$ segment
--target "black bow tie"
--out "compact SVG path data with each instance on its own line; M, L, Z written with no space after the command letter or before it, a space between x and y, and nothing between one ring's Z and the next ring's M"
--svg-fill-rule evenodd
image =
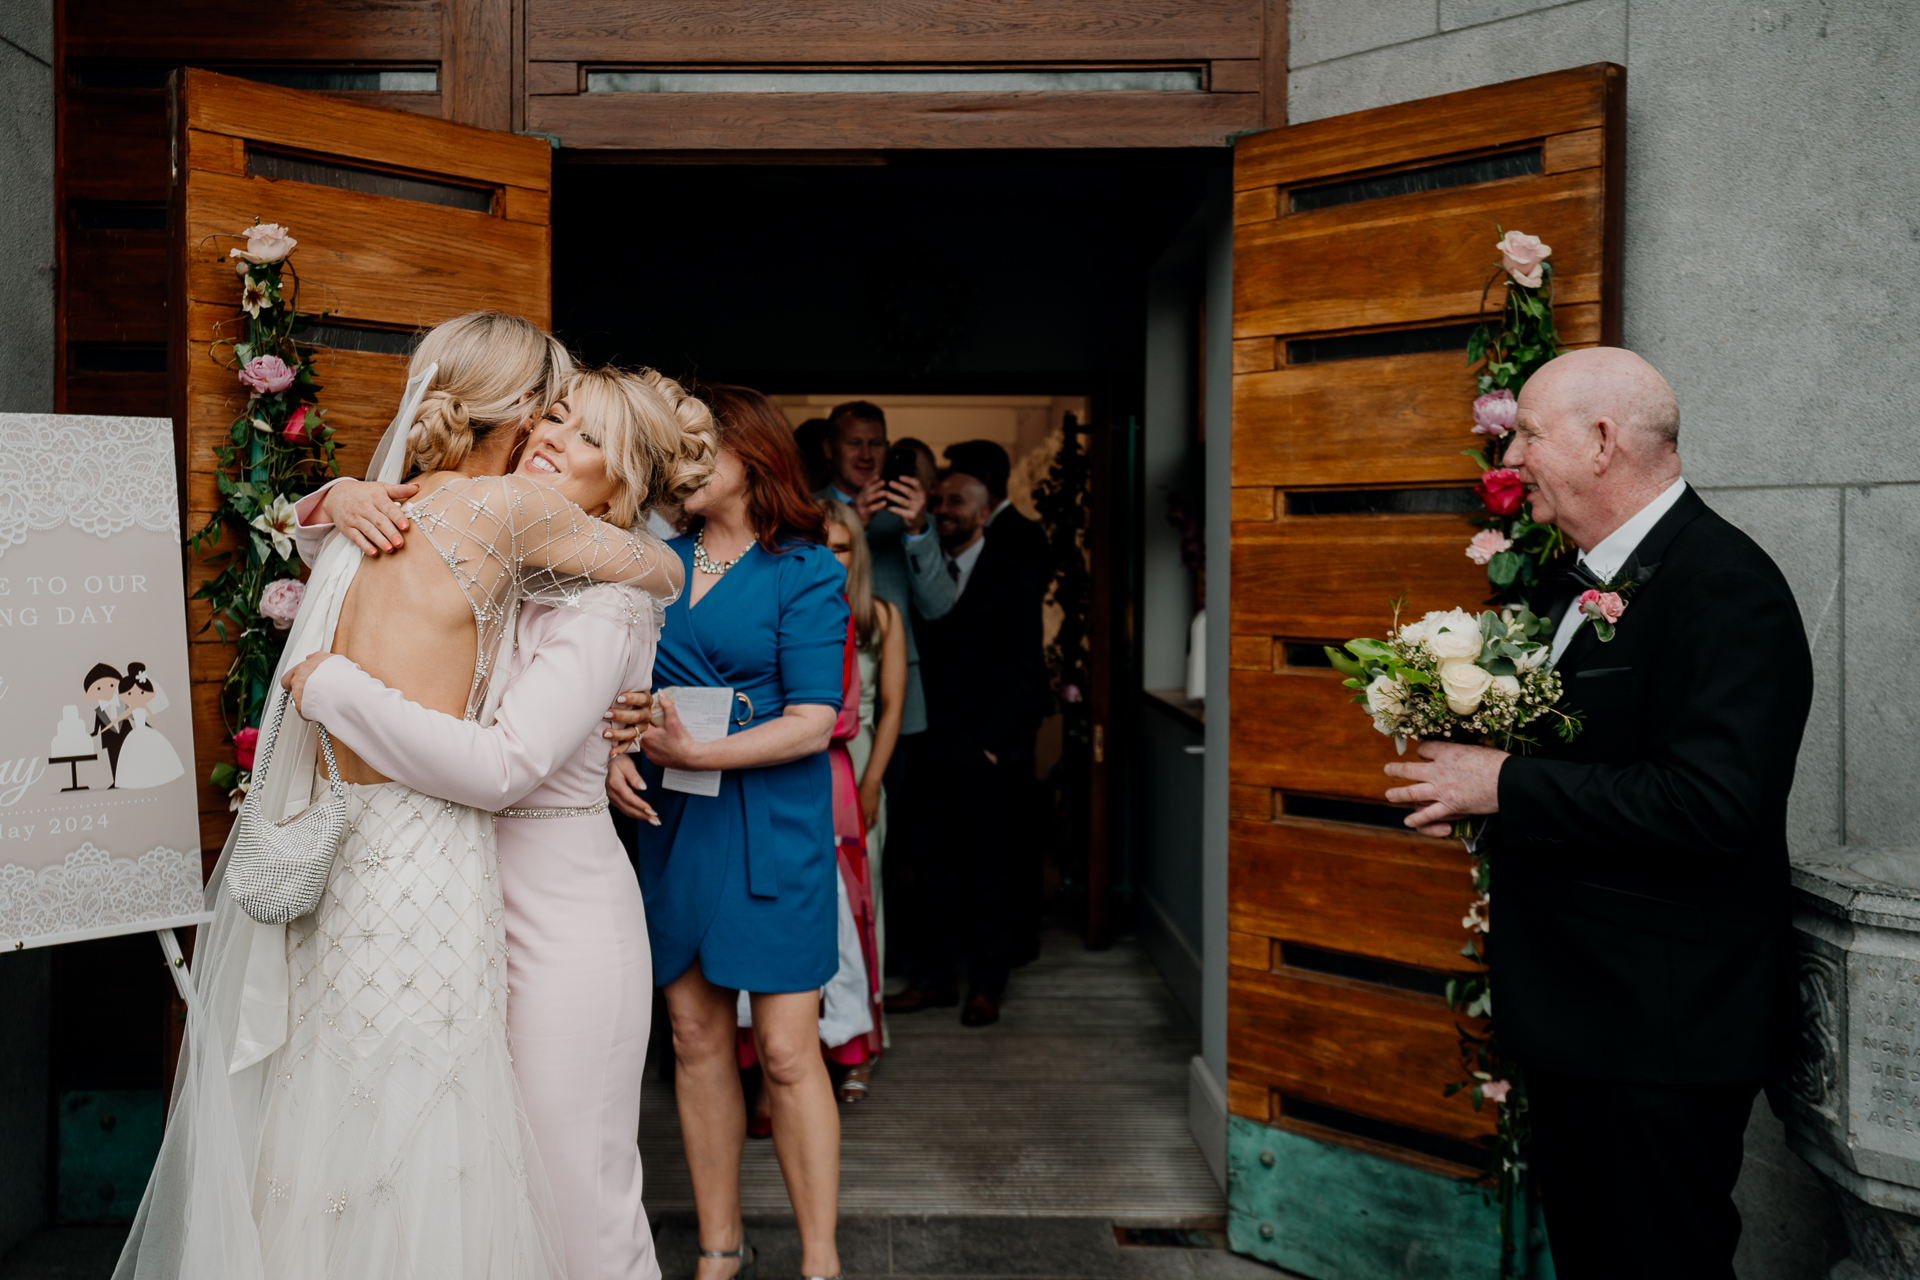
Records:
M1603 582L1586 563L1575 556L1562 575L1584 589L1597 589Z

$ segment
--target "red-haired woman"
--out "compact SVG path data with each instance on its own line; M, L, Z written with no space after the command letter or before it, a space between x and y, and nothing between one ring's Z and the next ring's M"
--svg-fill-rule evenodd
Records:
M653 674L657 685L731 688L734 713L726 736L698 743L663 696L663 724L643 734L645 797L634 793L632 757L621 757L608 786L623 809L640 817L636 850L657 979L665 985L676 1059L676 1099L699 1220L699 1280L728 1280L752 1258L743 1238L738 1177L747 1119L734 1052L738 992L749 993L756 1045L771 1106L775 1147L801 1232L803 1276L835 1278L839 1121L818 1038L818 998L839 965L833 792L826 751L843 698L842 667L849 622L842 569L823 543L823 515L810 498L789 423L770 400L743 387L707 388L719 445L713 477L685 505L692 531L669 544L683 559L688 587L666 613ZM716 794L672 789L662 776L665 769L720 773Z

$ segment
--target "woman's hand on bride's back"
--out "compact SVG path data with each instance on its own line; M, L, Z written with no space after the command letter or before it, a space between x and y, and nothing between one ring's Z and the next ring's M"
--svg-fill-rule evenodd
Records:
M394 551L405 544L401 533L411 525L399 504L418 492L418 484L389 485L373 482L344 479L330 487L322 499L320 514L371 558L383 551Z
M329 658L337 655L324 651L320 651L311 655L292 668L282 677L281 684L291 691L296 710L305 715L302 701L308 679L319 666Z

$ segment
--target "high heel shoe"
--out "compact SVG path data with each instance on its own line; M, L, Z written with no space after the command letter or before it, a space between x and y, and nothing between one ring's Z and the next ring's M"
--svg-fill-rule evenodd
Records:
M741 1280L755 1261L757 1255L752 1246L743 1237L737 1249L730 1251L721 1251L699 1250L698 1257L705 1259L719 1259L734 1258L739 1260L740 1265L729 1280Z

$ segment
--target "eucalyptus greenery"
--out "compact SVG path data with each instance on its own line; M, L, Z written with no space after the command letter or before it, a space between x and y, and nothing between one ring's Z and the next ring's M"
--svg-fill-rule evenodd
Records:
M216 449L218 506L187 544L196 555L225 546L212 560L220 568L193 596L210 604L213 613L200 632L210 629L236 650L221 689L221 709L229 736L258 724L287 634L260 614L261 596L272 582L301 577L301 566L292 539L292 498L337 475L333 434L315 403L320 386L314 378L313 348L297 343L295 335L321 316L298 311L299 275L284 256L272 261L252 261L235 251L244 314L216 325L210 350L213 360L233 370L250 394ZM224 762L213 767L209 781L225 789L246 785L248 769ZM249 232L250 248L260 227Z

